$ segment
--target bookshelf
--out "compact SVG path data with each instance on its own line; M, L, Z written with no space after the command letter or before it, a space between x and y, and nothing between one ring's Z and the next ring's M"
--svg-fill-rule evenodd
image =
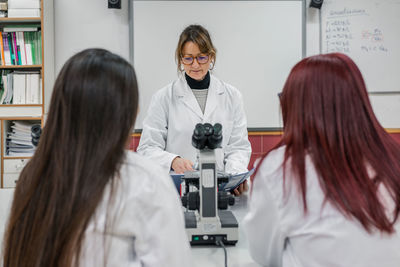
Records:
M42 67L42 65L0 65L0 69L41 69Z
M44 92L45 84L45 42L44 33L46 25L49 25L49 21L45 21L44 16L44 1L40 0L40 17L17 17L7 18L9 17L0 18L0 31L5 33L4 27L8 28L17 27L31 27L36 26L40 27L40 34L35 32L40 38L40 46L35 52L36 59L41 64L28 64L28 55L25 53L25 62L21 61L22 53L15 55L13 65L5 64L5 57L2 53L3 62L0 61L0 71L2 74L6 73L7 81L10 85L10 79L13 80L13 86L15 87L16 74L23 76L26 88L21 91L26 93L22 102L16 101L17 93L14 91L12 103L0 102L1 148L1 163L1 188L10 188L15 187L17 181L20 173L31 157L28 153L11 153L11 147L7 142L7 136L12 130L12 126L14 122L38 124L43 125L45 112L45 96ZM32 74L35 75L35 82L37 81L38 87L36 92L36 82L34 87L27 87L32 78L27 76ZM31 88L35 88L35 101L28 101L28 91L34 90ZM28 43L25 34L23 34L24 42L18 40L20 45ZM33 53L30 60L33 62ZM11 73L11 78L7 75ZM19 55L19 61L16 60ZM4 90L3 81L2 90ZM13 103L14 100L19 103ZM2 47L4 52L4 44ZM36 57L40 55L39 59ZM20 52L18 47L18 53ZM38 49L41 49L40 53Z

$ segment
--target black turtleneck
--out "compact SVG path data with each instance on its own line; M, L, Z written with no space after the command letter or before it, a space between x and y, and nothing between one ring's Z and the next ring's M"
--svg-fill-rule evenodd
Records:
M208 89L210 84L210 74L208 71L207 73L203 80L199 81L192 78L185 73L185 77L188 84L191 89L201 90L202 89Z

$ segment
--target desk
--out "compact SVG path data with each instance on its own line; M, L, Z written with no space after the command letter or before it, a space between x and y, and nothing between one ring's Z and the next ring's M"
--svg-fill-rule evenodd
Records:
M230 208L233 212L239 223L239 239L236 245L227 247L228 263L228 267L253 267L260 266L251 259L248 249L248 242L242 228L242 221L247 211L247 202L248 196L246 194L235 198L235 205ZM218 247L213 247L192 247L192 257L196 267L224 267L224 252L222 248ZM8 217L9 208L11 204L14 191L13 189L0 189L0 234L2 238L7 217ZM0 239L0 245L2 243Z
M248 242L243 230L242 223L244 217L247 212L247 204L248 194L243 195L235 198L235 205L230 208L239 222L239 240L235 246L227 246L228 266L231 267L253 267L260 266L253 261L249 253L248 246ZM196 267L224 267L224 252L222 248L218 247L196 247L196 246L191 249L192 253L192 257Z

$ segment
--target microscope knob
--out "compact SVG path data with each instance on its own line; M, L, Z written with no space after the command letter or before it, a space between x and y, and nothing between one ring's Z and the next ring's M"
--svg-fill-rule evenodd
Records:
M232 206L235 204L235 199L231 194L228 199L228 203L231 207Z
M189 192L188 195L188 209L191 210L195 210L199 208L200 200L199 192L197 191L195 192Z
M188 202L187 197L187 195L183 195L185 196L182 196L181 201L183 206L186 207Z

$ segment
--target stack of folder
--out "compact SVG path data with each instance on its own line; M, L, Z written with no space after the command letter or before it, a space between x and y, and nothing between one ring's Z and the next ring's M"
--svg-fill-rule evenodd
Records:
M11 125L9 131L7 132L6 145L6 156L21 157L25 157L25 156L29 157L33 155L35 151L35 147L32 143L32 133L31 129L33 125L38 123L34 121L11 121L10 123Z

